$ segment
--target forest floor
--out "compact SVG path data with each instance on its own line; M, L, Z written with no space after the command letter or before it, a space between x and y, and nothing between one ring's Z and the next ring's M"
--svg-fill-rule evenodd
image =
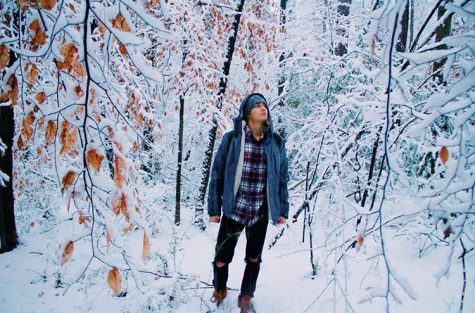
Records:
M60 233L70 231L70 226L64 224L46 232L30 232L22 237L20 246L11 252L0 255L0 313L111 312L167 312L188 313L216 311L210 300L212 275L211 263L215 240L219 225L213 224L201 232L185 220L172 237L172 227L162 226L160 234L152 239L152 251L170 251L170 242L175 242L176 253L169 265L171 278L150 279L150 276L142 276L146 282L137 282L137 278L123 279L123 290L128 290L124 297L114 297L106 282L107 267L92 262L84 278L79 279L90 257L90 246L78 244L69 263L62 268L59 263L61 252L59 247L64 238ZM365 247L357 253L355 249L348 250L341 266L332 274L327 265L319 268L317 276L311 277L311 272L308 242L301 244L302 228L296 223L286 230L284 235L271 250L267 248L281 228L270 225L255 297L255 306L258 313L348 312L367 313L386 312L385 302L380 298L364 301L370 291L366 286L383 282L385 278L384 273L377 271L372 256L376 247ZM397 269L397 274L403 282L402 286L394 282L392 288L400 303L390 296L390 311L397 313L429 312L434 313L458 312L462 287L461 260L454 261L446 275L437 283L436 277L447 261L446 252L443 248L432 252L422 258L417 258L417 249L406 239L394 237L387 242L392 267ZM231 290L220 312L237 312L237 298L244 267L245 233L240 238L230 270L228 285ZM463 313L475 312L475 258L469 254L466 259L468 281ZM336 260L329 260L322 249L317 249L314 254L319 263L333 264ZM142 237L137 235L135 247L139 255L142 242ZM406 288L415 299L411 299L400 287Z

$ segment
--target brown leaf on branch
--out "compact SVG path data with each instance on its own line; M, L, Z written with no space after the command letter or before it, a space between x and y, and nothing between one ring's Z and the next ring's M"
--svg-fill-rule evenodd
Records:
M61 145L60 154L62 155L69 152L73 150L77 143L78 139L78 133L76 128L66 121L63 121L61 127L60 141Z
M90 166L97 172L101 171L100 170L101 163L104 158L104 155L100 153L95 149L89 149L87 153L87 161Z
M32 51L37 51L39 47L45 44L46 42L46 35L44 31L42 29L38 19L35 19L29 26L30 29L33 33L33 37L31 41L31 47Z
M36 0L17 0L17 1L19 5L20 9L25 10L29 7L36 7Z
M108 272L107 281L110 288L111 288L115 295L117 295L120 293L122 280L121 277L120 273L116 267L114 267Z
M149 257L150 253L150 242L146 232L144 230L143 245L143 251L142 255L143 261L147 261Z
M17 142L17 146L19 150L23 151L26 147L22 138L22 136L19 136Z
M57 127L55 122L51 120L49 120L46 129L46 133L45 135L47 144L52 144L56 136Z
M128 203L126 195L124 193L120 193L122 194L116 196L113 202L113 212L114 212L116 216L120 214L122 214L128 223L129 219L130 221L130 216L128 210Z
M46 100L46 95L44 91L40 91L42 92L38 92L35 96L36 101L37 99L38 104L43 104Z
M9 99L10 99L12 103L12 107L16 105L18 101L18 85L17 80L15 74L12 74L9 78L7 82L7 86L9 87L7 90L0 94L0 102L5 102Z
M63 176L62 181L62 187L61 192L62 194L72 186L76 178L76 173L73 171L69 171Z
M57 0L39 0L39 6L43 9L49 11L53 9L57 2Z
M77 98L82 98L80 97L84 96L84 92L81 87L80 85L77 85L74 89L75 94L79 97Z
M30 62L29 62L25 65L24 70L27 74L27 80L29 89L30 87L31 89L36 82L37 82L38 76L38 70L36 65Z
M364 242L364 236L360 234L360 235L357 236L357 251L358 253L361 248Z
M66 245L63 251L61 263L61 267L62 266L69 261L72 255L74 249L74 245L73 241L69 241Z
M0 45L0 70L2 70L8 65L10 58L10 50L4 45Z
M122 157L115 154L114 157L114 180L116 187L120 189L124 185L126 174L126 162Z
M78 57L75 57L72 63L72 68L76 76L76 77L80 78L79 77L83 78L85 76L85 72L84 68L81 63Z
M440 149L439 154L440 158L443 164L446 165L444 164L448 161L449 157L449 152L447 148L447 147L444 146Z
M60 53L63 57L63 61L62 63L58 62L60 63L59 70L63 69L70 70L73 60L75 56L78 52L78 50L73 43L64 43L60 50Z
M21 133L25 140L30 141L33 137L33 123L35 122L35 118L34 113L32 110L24 119L22 123L22 129Z
M113 27L122 31L126 32L130 32L131 30L130 26L128 25L126 20L125 19L122 14L119 13L115 18L111 20L112 24Z

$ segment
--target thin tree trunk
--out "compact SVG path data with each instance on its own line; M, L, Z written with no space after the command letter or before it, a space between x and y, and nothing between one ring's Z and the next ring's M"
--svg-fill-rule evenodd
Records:
M175 224L178 225L180 224L181 198L181 178L182 166L183 136L184 114L184 109L185 101L183 96L181 95L179 99L180 100L179 123L178 146L177 174L176 177L176 194L175 217Z
M0 127L0 141L7 145L4 155L0 155L0 171L8 175L9 179L5 184L5 187L0 186L0 253L11 251L18 245L18 239L14 214L15 208L13 189L13 143L15 123L14 120L14 112L12 106L0 106L0 120L2 124ZM10 55L8 67L13 66L17 59L17 55L10 50ZM18 25L18 15L14 13L14 23Z
M399 52L405 52L406 50L408 37L409 25L409 0L406 0L406 3L404 11L401 20L401 31L399 35L397 44L396 45L396 50Z
M347 20L343 22L341 20L349 16L350 10L351 0L338 0L339 3L337 7L337 14L338 18L337 25L336 33L339 37L337 45L334 51L334 55L341 56L347 54L348 46L347 37L348 39L348 28L349 24Z
M4 155L0 157L0 170L4 173L9 176L10 179L5 183L5 187L0 186L0 240L1 242L0 253L11 251L17 246L18 242L15 220L14 211L13 180L12 172L13 166L13 154L12 150L14 131L14 114L12 106L0 106L0 118L2 122L2 126L0 128L0 137L2 142L7 145L7 147Z
M213 152L216 138L217 126L217 120L215 116L213 116L212 123L212 127L209 132L208 137L208 145L202 167L202 180L201 182L199 196L195 210L196 217L195 222L204 230L203 216L204 209L204 200L206 195L210 172ZM232 34L229 38L227 48L226 60L223 66L223 77L220 79L218 95L217 108L220 110L222 106L222 99L225 93L227 85L227 78L229 74L231 63L235 48L235 45L238 33L241 15L244 6L245 0L241 0L238 4L232 25Z
M442 24L437 27L435 37L435 42L439 42L446 37L450 35L451 29L451 23L452 15L448 15L446 19L444 20ZM434 62L433 71L438 73L434 76L434 80L439 84L445 85L446 82L443 76L443 71L439 69L441 69L445 64L448 58L444 58L439 61ZM440 19L445 15L446 11L445 6L440 6L438 9L438 19ZM442 50L448 49L448 47L445 43L441 45L436 48ZM448 0L447 3L452 1Z

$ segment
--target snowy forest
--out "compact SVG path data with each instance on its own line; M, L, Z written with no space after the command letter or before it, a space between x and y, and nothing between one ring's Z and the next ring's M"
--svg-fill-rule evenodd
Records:
M475 1L464 0L1 0L0 5L0 312L239 312L236 304L243 267L245 236L241 236L230 271L228 300L221 309L210 301L213 289L211 264L219 225L208 222L207 191L212 162L224 134L231 130L242 98L255 91L266 95L276 131L284 138L289 166L290 213L286 225L269 225L255 300L257 313L331 312L336 313L475 312Z

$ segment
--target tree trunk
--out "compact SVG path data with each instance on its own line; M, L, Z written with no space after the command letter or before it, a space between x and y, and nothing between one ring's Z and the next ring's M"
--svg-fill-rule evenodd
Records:
M215 116L213 116L212 123L212 127L209 132L208 137L209 141L202 167L202 178L199 196L195 210L196 217L195 222L202 228L204 228L203 218L202 217L204 210L204 200L206 195L210 172L213 152L216 138L217 126L217 121ZM222 106L222 98L225 93L227 85L227 78L229 74L232 58L234 53L234 49L238 33L241 15L244 6L245 0L241 0L238 4L232 25L232 34L229 38L227 48L226 60L223 66L223 76L220 80L219 86L217 108L220 110Z
M0 106L0 118L2 122L2 126L0 128L0 137L2 142L7 145L7 147L4 155L0 157L0 170L11 178L5 183L5 187L0 186L0 238L1 242L0 253L11 251L16 247L18 243L15 220L14 213L13 179L12 173L13 165L13 155L12 150L14 131L14 117L13 108L10 106Z
M178 157L177 164L176 187L176 194L175 217L175 224L178 225L180 224L181 198L181 179L182 165L183 143L183 136L184 114L184 106L185 104L184 97L181 95L179 99L180 101L179 122L178 145Z
M450 35L451 29L451 21L452 15L448 15L448 17L444 20L442 24L437 27L435 37L435 43L440 42L444 38ZM439 61L434 62L433 67L433 71L438 73L434 76L434 80L439 84L445 85L446 83L445 78L444 80L442 68L445 64L448 58L444 58ZM439 6L438 11L438 18L439 20L443 17L446 12L445 6ZM445 43L441 45L436 48L442 50L448 49L448 47ZM452 2L451 0L446 2Z
M350 10L351 0L338 0L337 13L338 18L336 32L337 36L339 37L337 45L333 53L338 56L342 56L346 54L348 49L348 44L347 40L348 36L348 27L349 23L345 18L349 16ZM342 23L342 17L344 20Z
M399 35L397 44L396 45L396 50L399 52L405 52L406 50L408 37L409 29L409 0L407 0L406 3L405 7L401 20L401 31Z

